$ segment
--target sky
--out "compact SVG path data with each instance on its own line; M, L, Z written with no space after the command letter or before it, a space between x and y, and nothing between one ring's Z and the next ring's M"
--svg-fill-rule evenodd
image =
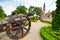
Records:
M55 4L56 0L0 0L0 6L2 6L4 11L7 15L10 15L12 11L14 11L15 10L17 6L22 5L23 5L28 8L31 6L33 6L42 7L42 9L45 1L46 8L46 12L48 12L48 10L52 11L56 9L56 2Z

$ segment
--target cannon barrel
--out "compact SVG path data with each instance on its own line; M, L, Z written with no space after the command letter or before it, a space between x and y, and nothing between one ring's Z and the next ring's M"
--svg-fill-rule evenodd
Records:
M27 16L23 14L18 14L13 16L9 16L9 17L8 16L6 20L0 21L0 32L3 32L6 31L7 35L11 38L13 39L18 39L24 37L25 35L27 35L28 32L29 32L31 25L30 19L31 19L36 16ZM15 35L12 33L13 31L17 30L16 34ZM24 23L27 20L28 21L28 25L27 26ZM18 35L20 33L20 35ZM37 17L37 16L36 17ZM18 36L17 35L18 35Z
M17 15L14 15L14 16L9 16L7 20L0 21L0 32L6 31L6 24L14 22L15 19L15 23L16 21L20 21L21 19L20 19L21 14L19 14L18 16ZM27 17L26 15L24 17L22 17L22 20L26 20L26 17ZM28 16L30 20L32 18L36 16ZM13 27L13 31L14 29L18 29ZM23 16L23 15L22 16Z

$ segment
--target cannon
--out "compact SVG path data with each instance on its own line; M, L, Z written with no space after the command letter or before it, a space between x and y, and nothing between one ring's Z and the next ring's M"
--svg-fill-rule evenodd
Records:
M11 38L14 39L18 39L23 37L28 34L29 31L31 26L30 18L27 16L23 14L17 14L19 15L9 16L7 20L0 21L0 33L6 31L7 35ZM27 25L26 23L27 21Z

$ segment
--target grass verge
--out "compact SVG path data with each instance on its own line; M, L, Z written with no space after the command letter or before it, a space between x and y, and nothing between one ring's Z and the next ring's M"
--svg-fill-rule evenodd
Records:
M39 20L42 22L47 24L51 24L51 22L42 20Z

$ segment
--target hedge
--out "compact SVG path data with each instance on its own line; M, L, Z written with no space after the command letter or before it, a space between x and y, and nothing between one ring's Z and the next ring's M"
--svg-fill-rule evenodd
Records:
M47 32L46 33L46 29L49 29L49 25L47 28L47 26L43 26L45 27L42 27L40 31L40 35L42 36L44 40L59 40L57 38Z

